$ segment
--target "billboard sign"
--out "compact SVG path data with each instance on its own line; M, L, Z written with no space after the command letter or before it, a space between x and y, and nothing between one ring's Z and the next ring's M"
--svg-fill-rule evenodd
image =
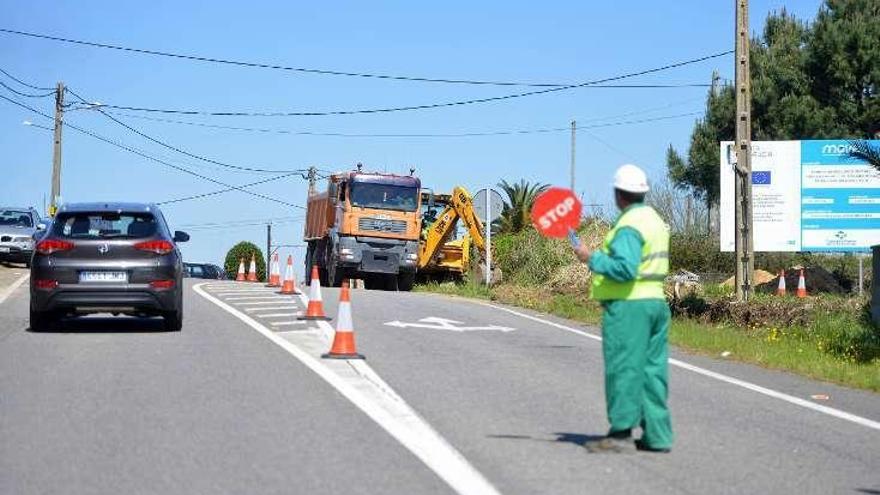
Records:
M866 251L873 245L880 244L880 172L867 163L847 156L851 146L844 140L812 140L808 141L752 141L752 183L755 250L764 252L797 251L831 252ZM733 142L722 142L720 172L721 250L734 251L734 172L732 162L736 154L728 152ZM868 141L874 146L880 146L880 140Z

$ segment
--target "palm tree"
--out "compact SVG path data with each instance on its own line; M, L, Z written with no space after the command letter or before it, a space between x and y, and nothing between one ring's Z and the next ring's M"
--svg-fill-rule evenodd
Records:
M852 158L862 160L872 165L875 169L880 170L880 148L871 145L865 140L858 140L854 141L850 141L851 149L847 154Z
M522 178L518 183L510 184L506 180L502 180L498 185L504 192L507 196L502 211L500 221L500 231L510 233L518 232L531 225L530 214L535 198L542 192L549 188L549 184L539 184L541 183L530 184Z

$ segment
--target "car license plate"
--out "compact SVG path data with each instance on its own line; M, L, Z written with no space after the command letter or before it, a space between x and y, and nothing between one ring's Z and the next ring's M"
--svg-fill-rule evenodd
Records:
M8 247L0 247L0 253L8 253L10 252L10 248Z
M111 271L84 271L79 273L79 281L89 283L95 282L96 283L127 283L127 272Z

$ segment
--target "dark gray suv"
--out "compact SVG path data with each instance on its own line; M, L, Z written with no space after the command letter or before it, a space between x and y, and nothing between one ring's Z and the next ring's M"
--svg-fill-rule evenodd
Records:
M62 316L73 316L91 313L105 313L163 317L166 330L177 331L182 327L183 310L181 281L183 272L181 256L175 243L188 241L189 237L184 231L171 233L160 210L153 204L117 203L82 203L64 205L35 245L30 277L30 326L32 331L50 330Z

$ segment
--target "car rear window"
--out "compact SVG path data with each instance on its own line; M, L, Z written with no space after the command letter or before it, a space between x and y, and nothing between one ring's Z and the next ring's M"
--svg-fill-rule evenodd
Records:
M0 210L0 225L29 227L33 227L33 221L30 212L19 210Z
M151 213L125 213L107 212L85 213L75 213L59 214L53 226L53 234L59 237L79 239L135 238L144 238L154 236L157 230L157 220Z

